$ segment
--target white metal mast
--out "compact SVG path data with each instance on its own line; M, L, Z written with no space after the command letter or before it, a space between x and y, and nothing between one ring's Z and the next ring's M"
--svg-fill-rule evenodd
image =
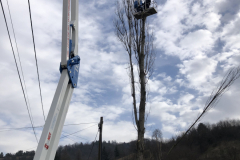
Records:
M63 0L63 8L62 31L62 43L61 62L60 66L61 76L53 99L44 127L34 158L34 160L54 160L60 137L69 106L73 92L74 88L78 87L77 86L78 76L80 62L80 58L78 55L78 10L79 4L78 0ZM71 16L71 22L69 21Z

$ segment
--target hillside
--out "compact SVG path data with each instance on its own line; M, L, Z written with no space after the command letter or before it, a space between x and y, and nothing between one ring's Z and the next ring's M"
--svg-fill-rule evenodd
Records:
M178 144L167 157L167 153L172 146L177 141L183 137L181 136L174 137L170 140L166 141L162 143L162 150L163 151L159 152L156 141L152 139L145 139L145 155L146 159L150 160L157 160L157 156L161 153L164 160L229 160L240 160L240 121L236 120L230 120L226 121L222 121L216 124L206 124L200 123L197 127L192 129L187 136L183 138L179 144ZM90 154L89 160L96 160L98 155L98 147L99 141L95 142L83 144L82 142L71 145L61 146L58 148L55 160L87 160ZM127 160L134 159L136 146L136 141L132 141L128 143L118 143L115 141L103 141L103 160ZM34 151L28 152L19 151L13 154L9 153L4 156L0 153L0 160L32 160L34 155ZM93 149L90 156L91 149L94 143L94 145Z

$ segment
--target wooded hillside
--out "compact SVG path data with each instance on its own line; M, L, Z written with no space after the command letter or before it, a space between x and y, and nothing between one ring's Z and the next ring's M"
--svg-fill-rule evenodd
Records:
M169 155L166 155L170 149L182 136L178 136L174 137L170 140L162 142L161 145L161 152L157 147L159 142L155 140L151 139L145 139L145 158L149 160L158 160L159 155L162 155L161 158L163 160L225 160L229 159L234 160L240 160L240 120L228 120L226 121L222 121L216 124L205 124L201 123L190 131L187 136L183 138L179 144L175 147ZM58 148L55 160L87 160L89 156L89 160L96 160L98 155L98 141L96 142L82 144L81 142L70 145L62 146ZM136 141L132 141L127 143L118 143L115 141L108 142L104 141L103 144L102 159L105 160L133 160L136 152ZM19 151L15 154L7 153L6 155L0 154L0 160L32 160L34 155L34 151L27 152Z

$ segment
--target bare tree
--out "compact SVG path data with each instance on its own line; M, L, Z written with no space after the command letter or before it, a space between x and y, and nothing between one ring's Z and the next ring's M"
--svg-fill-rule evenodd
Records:
M157 143L157 156L158 160L162 160L162 134L161 130L157 129L155 129L152 134L152 139L154 139Z
M137 160L143 160L144 144L144 140L145 126L144 128L145 120L146 98L146 85L151 75L153 70L153 66L155 58L155 52L153 42L153 32L150 32L149 26L146 22L146 17L143 17L139 20L135 19L133 15L135 11L133 7L133 0L119 0L116 4L116 17L114 21L115 32L119 40L123 45L128 54L129 58L129 75L131 82L131 87L133 102L133 109L134 125L136 128L138 134L137 145ZM137 107L136 89L135 80L138 76L138 82L140 90L139 107ZM135 62L138 71L136 76L134 74L134 70Z

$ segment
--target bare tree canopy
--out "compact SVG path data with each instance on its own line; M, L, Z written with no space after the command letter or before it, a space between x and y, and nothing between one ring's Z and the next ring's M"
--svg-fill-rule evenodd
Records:
M162 158L162 134L161 130L157 129L155 129L152 134L152 139L154 139L156 141L157 145L157 156L158 160L161 160Z
M134 120L138 134L137 149L137 160L143 160L144 144L144 140L145 126L144 128L145 120L146 98L146 85L153 71L153 67L156 55L154 46L153 42L154 38L153 33L150 29L149 25L146 22L146 17L144 17L139 20L135 19L133 15L135 11L134 9L133 0L119 0L116 4L116 17L114 21L115 32L118 39L123 45L129 56L129 75L131 82L131 87L133 102L133 106ZM138 82L140 90L140 98L139 106L137 109L136 87L135 82L136 84L136 77L138 78ZM134 66L137 65L138 75L134 76Z
M152 134L152 138L158 141L162 141L162 134L161 130L157 129L155 129Z

